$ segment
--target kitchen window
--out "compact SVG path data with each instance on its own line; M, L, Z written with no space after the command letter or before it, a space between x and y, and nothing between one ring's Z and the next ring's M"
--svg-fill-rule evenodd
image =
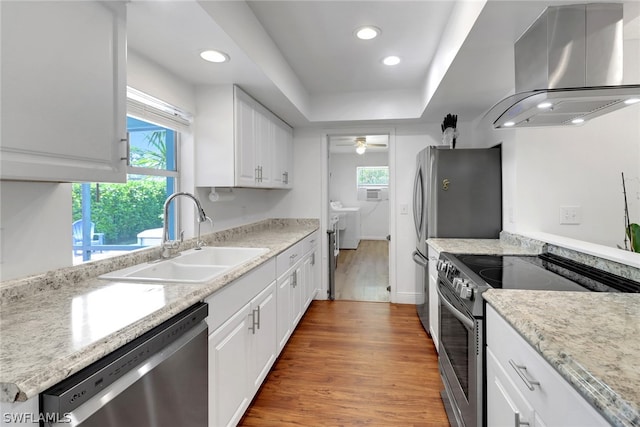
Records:
M123 184L101 183L72 183L72 207L73 265L89 260L110 257L148 246L160 245L162 238L163 214L163 203L169 195L177 191L179 175L178 160L180 133L188 130L190 116L153 98L129 88L127 125L129 136L129 160L127 182ZM171 239L175 237L176 219L175 204L171 204L168 221ZM83 238L87 230L87 239Z

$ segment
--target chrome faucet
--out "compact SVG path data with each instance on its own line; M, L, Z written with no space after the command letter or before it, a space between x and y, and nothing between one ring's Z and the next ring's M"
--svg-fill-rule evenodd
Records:
M161 259L167 259L176 255L173 252L178 250L184 238L184 231L180 231L180 240L170 240L169 235L169 229L168 220L169 212L168 212L171 201L180 196L184 196L190 198L196 204L198 225L197 249L200 249L203 243L200 239L200 223L209 220L198 199L190 193L186 192L178 192L169 196L166 200L164 204L163 231L163 239L161 247Z

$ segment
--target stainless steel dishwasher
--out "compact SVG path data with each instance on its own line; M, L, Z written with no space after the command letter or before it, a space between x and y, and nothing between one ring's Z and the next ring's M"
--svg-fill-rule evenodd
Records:
M205 322L208 312L207 303L198 303L44 392L40 396L41 412L57 422L43 424L47 426L118 427L149 427L206 426L208 417L207 394L208 390L207 359L207 326Z

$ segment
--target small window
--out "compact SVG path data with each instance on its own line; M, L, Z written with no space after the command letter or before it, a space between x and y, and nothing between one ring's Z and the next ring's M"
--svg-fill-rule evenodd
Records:
M358 189L363 188L388 188L389 182L389 170L388 166L365 166L363 167L357 167L357 185Z

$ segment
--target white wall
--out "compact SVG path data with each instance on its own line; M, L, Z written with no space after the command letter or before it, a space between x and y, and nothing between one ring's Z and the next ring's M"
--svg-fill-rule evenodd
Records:
M368 240L383 240L389 233L389 200L375 201L362 201L357 199L357 185L356 168L360 166L388 166L389 162L388 152L366 152L362 155L353 152L351 153L331 153L329 160L330 175L329 186L329 200L336 200L349 207L360 207L361 229L361 239Z
M71 205L71 184L0 181L0 281L26 276L68 266L72 264Z
M631 222L640 222L640 104L597 118L581 127L521 129L516 130L515 142L503 144L505 181L513 183L513 191L504 192L505 206L512 207L511 222L507 211L504 228L509 231L540 231L609 246L623 245L624 233L624 204L622 192L621 172L625 173L627 192ZM581 225L560 225L560 206L580 206L582 211Z

